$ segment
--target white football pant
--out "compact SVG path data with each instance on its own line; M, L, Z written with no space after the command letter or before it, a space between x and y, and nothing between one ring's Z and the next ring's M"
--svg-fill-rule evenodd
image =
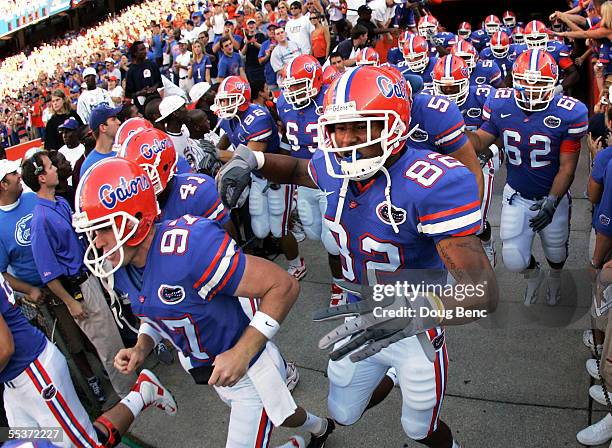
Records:
M325 193L318 189L309 188L304 186L297 186L297 208L306 236L310 239L316 241L322 241L328 253L335 255L339 255L339 249L335 240L328 228L323 222L322 216L325 214L327 207L327 199Z
M271 233L276 239L286 235L289 231L291 208L292 210L293 197L295 186L289 185L268 184L267 180L252 175L252 181L249 196L249 210L251 217L251 225L254 235L261 239L265 238Z

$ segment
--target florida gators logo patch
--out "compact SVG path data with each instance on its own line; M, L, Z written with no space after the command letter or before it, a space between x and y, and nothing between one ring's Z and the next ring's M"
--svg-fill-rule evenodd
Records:
M162 303L169 305L174 305L179 303L183 301L186 296L185 291L183 287L178 285L170 285L162 284L158 289L158 296Z
M443 346L445 341L445 335L443 331L442 333L434 338L431 342L433 346L436 351L440 350Z
M377 217L384 223L391 226L391 220L389 219L388 206L387 202L382 202L377 205L376 210ZM396 225L402 225L406 220L406 211L398 207L392 205L392 209L391 214Z
M42 397L45 401L49 401L53 399L56 395L57 391L56 387L52 384L50 384L41 391L41 395Z
M558 128L561 124L561 119L557 117L550 115L544 119L544 125L551 129Z

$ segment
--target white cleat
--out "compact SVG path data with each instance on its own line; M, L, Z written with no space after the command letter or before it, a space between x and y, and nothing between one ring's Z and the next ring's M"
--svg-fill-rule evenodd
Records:
M579 443L589 446L593 446L602 444L612 439L612 415L607 414L603 419L582 430L577 433L576 437Z
M482 246L492 268L495 268L496 262L496 253L493 236L491 234L491 238L487 241L481 240Z
M165 411L169 415L174 416L177 411L177 405L174 398L168 389L167 390L156 376L149 370L143 369L139 375L136 382L131 390L139 393L143 399L146 408L152 406L154 406Z
M595 350L595 345L593 339L593 331L589 329L590 330L585 330L583 333L583 342L585 346L591 350ZM602 353L603 345L599 344L596 347L598 355Z
M593 379L597 380L601 380L598 367L597 365L597 361L594 359L588 359L586 362L586 369L589 374Z
M299 381L300 377L298 369L294 362L286 362L286 384L289 391L293 391L297 385Z
M329 307L333 307L341 305L347 304L347 295L346 291L342 290L339 286L332 282L331 289L331 296L330 300Z
M287 270L287 272L297 280L299 281L300 280L306 275L308 271L303 258L300 258L300 266L296 266L290 265Z
M603 388L601 385L594 385L589 388L589 394L591 398L600 404L604 406L607 406L605 395Z
M546 275L544 271L540 267L539 263L537 263L536 268L530 272L524 275L524 276L527 281L527 285L524 298L524 302L525 306L529 306L536 303L538 298L538 292L541 285Z
M552 269L548 278L548 285L546 301L549 306L554 306L558 304L561 298L561 270Z

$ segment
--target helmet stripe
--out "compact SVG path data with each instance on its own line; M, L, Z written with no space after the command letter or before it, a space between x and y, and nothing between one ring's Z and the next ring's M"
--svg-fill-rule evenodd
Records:
M446 59L445 63L445 67L444 72L445 77L451 77L452 75L452 65L453 59L452 61L453 56L451 55L449 55Z
M530 62L529 66L531 71L537 71L538 67L538 61L540 54L540 50L538 49L533 49L531 55Z
M411 54L414 53L414 41L415 41L414 37L411 37L409 41L409 50Z
M290 77L290 74L292 69L293 61L297 58L294 58L290 60L285 70L285 76L286 78Z
M225 88L227 82L229 78L230 77L226 77L222 82L220 86L219 87L218 91L223 91Z
M345 78L345 82L343 88L344 88L344 92L340 92L344 94L343 96L343 100L345 103L350 101L350 94L352 81L356 73L360 71L361 67L356 69L352 70L348 77Z

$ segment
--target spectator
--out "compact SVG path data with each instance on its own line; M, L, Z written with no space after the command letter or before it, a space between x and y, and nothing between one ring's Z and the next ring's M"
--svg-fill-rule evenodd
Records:
M122 77L121 70L117 67L115 62L113 58L110 57L105 59L106 76L106 80L113 76L117 78L117 80L121 81ZM110 91L110 87L108 90Z
M191 20L187 20L185 24L185 29L182 30L182 34L181 40L185 41L188 44L197 39L198 30L195 29L194 22Z
M73 210L75 207L75 189L72 185L72 176L73 172L71 163L67 160L63 154L58 151L53 151L55 152L49 153L49 157L53 165L57 168L58 184L56 187L56 195L65 199Z
M246 79L246 74L243 61L239 54L234 51L234 46L232 43L232 37L224 36L220 41L222 52L219 60L217 81L220 82L226 77L234 75L238 75Z
M253 17L247 20L247 29L245 39L245 44L240 53L245 56L245 69L247 78L249 82L256 80L265 80L264 66L260 64L258 56L263 43L266 39L264 35L256 29L256 21Z
M129 392L135 380L135 375L122 375L113 365L115 354L124 347L117 328L105 299L98 279L91 275L83 263L85 253L82 243L72 227L72 211L66 200L54 194L59 183L57 168L51 163L46 150L35 154L24 162L22 169L24 181L38 196L33 212L31 228L32 237L31 241L33 255L41 280L67 307L72 316L94 346L115 390L120 397L125 397Z
M277 9L278 11L276 23L285 25L290 19L289 12L289 6L287 2L283 0L279 2Z
M270 22L276 22L277 18L277 14L274 11L274 7L272 1L268 0L267 0L263 2L264 10L264 17L265 21Z
M85 354L81 331L70 314L65 304L48 289L44 287L36 267L31 245L32 234L31 230L32 216L37 201L36 194L32 192L24 193L20 174L18 173L19 161L0 160L0 271L13 290L25 295L26 300L35 304L46 303L57 323L58 328L65 342L69 353L81 372L85 377L94 395L100 403L106 400L100 381L94 374Z
M368 39L368 29L360 25L355 25L351 31L351 38L344 41L339 44L334 51L339 53L344 60L344 66L347 67L354 66L356 61L356 55L358 50L366 46Z
M132 99L141 113L145 96L153 93L157 93L157 88L162 87L161 74L157 65L146 59L146 48L143 42L137 41L132 44L130 51L132 56L132 63L126 75L126 81L125 96Z
M335 51L337 52L333 52L330 54L329 61L331 66L335 67L338 72L338 73L342 73L345 71L344 60L342 56L339 52Z
M191 53L188 49L188 41L183 38L183 40L179 41L179 47L180 53L175 57L174 64L175 70L177 70L179 75L179 87L188 93L190 89L193 84L193 80L190 79L191 63Z
M82 92L78 99L77 108L77 112L83 122L88 122L92 110L99 105L104 104L111 106L113 102L108 91L96 86L97 76L95 69L89 67L84 70L83 75L87 88L88 89Z
M116 76L112 75L108 77L108 91L114 106L121 104L123 100L124 94L123 89L119 83L119 80Z
M227 19L227 14L226 14L220 1L218 0L214 5L214 13L210 18L210 22L208 25L213 31L215 40L220 39L224 32L224 26Z
M113 150L113 144L116 133L121 123L116 115L122 110L122 106L114 108L107 105L100 105L93 110L89 122L89 126L95 138L96 142L95 148L89 154L83 163L80 169L79 177L83 177L88 168L100 160L108 157L112 157L116 155L116 151Z
M290 13L291 11L291 17L285 26L286 33L289 40L295 42L302 51L302 54L311 54L311 34L314 29L314 27L309 20L308 17L302 14L302 5L300 1L296 0L291 3Z
M163 65L164 41L161 31L161 28L159 24L154 21L151 25L151 30L152 34L151 39L151 49L153 53L153 57L156 64L160 67Z
M228 20L225 24L222 38L223 37L227 37L231 40L234 50L239 51L241 48L243 43L243 39L240 35L234 34L234 23ZM219 52L221 48L221 38L215 37L215 40L212 49L215 53Z
M275 30L275 37L277 44L272 52L270 62L273 69L276 75L277 80L276 84L280 86L282 85L282 70L286 65L289 62L302 53L301 49L298 44L287 39L287 35L284 28L280 27Z
M323 25L321 17L315 14L311 14L309 19L314 28L311 35L312 53L315 58L323 65L329 55L331 43L331 36L328 27Z
M51 96L51 109L53 114L46 124L45 131L44 147L48 150L58 150L63 144L63 139L59 132L59 126L65 122L65 120L71 117L75 117L79 123L83 123L76 112L71 109L70 100L63 91L58 89L59 90L54 90Z
M271 54L275 47L276 46L275 33L278 27L277 23L270 23L267 28L268 39L263 42L258 54L258 60L260 65L264 66L264 74L266 82L272 91L278 89L276 74L271 64Z
M396 3L401 4L402 0L374 0L368 4L372 11L372 20L376 27L377 28L382 30L391 28L392 22L395 16ZM389 34L389 40L391 37Z
M43 102L42 98L39 93L34 93L34 101L31 108L31 119L32 129L34 132L34 138L39 138L44 139L45 133L45 126L43 122L42 116L43 112Z
M85 147L79 140L79 134L78 132L80 125L74 117L69 117L59 128L65 144L60 148L58 152L62 153L73 169L74 169L76 163L83 155L85 151ZM72 184L72 180L71 177L68 181L71 186Z
M201 32L199 35L198 41L200 44L204 54L208 58L211 65L210 70L210 76L212 80L217 77L217 63L218 58L214 53L212 48L214 44L210 43L209 34L205 32Z
M342 0L330 0L328 8L329 14L329 19L336 34L340 33L338 30L343 27L345 20L342 7Z
M199 40L192 43L192 59L190 63L190 67L188 76L194 84L205 82L211 83L211 72L212 64L208 56L204 53L202 45Z

